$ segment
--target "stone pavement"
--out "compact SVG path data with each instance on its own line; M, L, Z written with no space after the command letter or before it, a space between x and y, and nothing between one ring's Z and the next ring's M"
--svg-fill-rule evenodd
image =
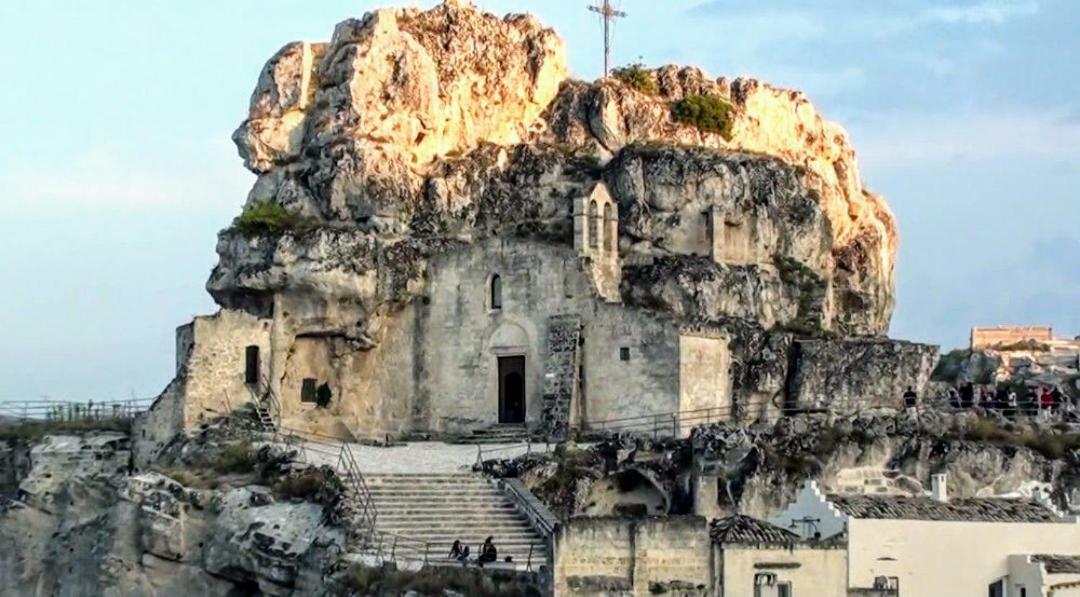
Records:
M421 474L469 472L477 460L477 446L469 444L450 444L442 442L423 442L417 441L398 446L384 447L356 444L349 445L361 472L365 474L400 474L404 473ZM528 446L520 444L492 444L482 446L484 459L517 457L528 452ZM321 444L309 444L308 461L314 464L336 465L338 451ZM532 452L545 452L546 448L544 444L532 444Z

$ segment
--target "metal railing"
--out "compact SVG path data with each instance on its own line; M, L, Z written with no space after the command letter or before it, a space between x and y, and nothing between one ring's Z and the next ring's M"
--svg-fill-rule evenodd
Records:
M500 479L499 484L509 495L514 503L529 520L533 527L547 540L554 535L559 525L559 519L541 502L532 494L519 478Z
M53 400L15 401L0 402L0 416L20 421L68 422L116 419L132 419L144 412L151 406L155 398L121 400L74 402Z
M278 425L273 432L274 437L291 446L297 447L300 453L301 460L310 465L336 463L335 469L345 478L346 490L351 499L354 528L350 530L349 539L351 543L358 541L363 544L371 541L376 532L377 512L371 493L348 441L337 438ZM313 458L310 453L315 453L324 457L323 463Z
M504 446L493 447L480 443L476 443L477 453L476 465L481 467L485 460L490 459L493 454L496 454L520 450L523 445L526 450L525 455L531 454L533 450L533 440L527 435L525 441Z
M655 439L662 435L679 436L681 432L697 426L748 419L758 421L781 416L790 410L769 400L760 400L752 402L726 406L665 412L638 416L592 421L572 425L570 430L579 436L591 433L635 433L652 435Z
M478 563L475 558L464 562L450 557L449 552L450 546L437 544L424 540L384 531L376 531L373 542L366 547L366 552L376 557L379 563L399 563L408 562L426 565L435 564L465 566ZM535 566L547 563L547 543L530 542L524 565L524 571L533 571ZM497 561L486 564L497 566L506 565L506 561ZM509 563L515 565L523 563L512 561Z

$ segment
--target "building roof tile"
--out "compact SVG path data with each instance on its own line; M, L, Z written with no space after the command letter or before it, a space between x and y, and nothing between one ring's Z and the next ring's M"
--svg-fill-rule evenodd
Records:
M1080 574L1080 556L1074 555L1039 554L1032 556L1032 560L1043 563L1048 574Z
M956 498L943 503L927 497L916 497L879 495L831 494L826 497L839 511L856 518L944 521L995 522L1050 523L1064 521L1059 514L1044 505L1033 500L1002 498Z
M710 530L710 535L713 541L720 544L788 545L801 542L802 538L794 533L771 523L743 515L736 514L713 521Z

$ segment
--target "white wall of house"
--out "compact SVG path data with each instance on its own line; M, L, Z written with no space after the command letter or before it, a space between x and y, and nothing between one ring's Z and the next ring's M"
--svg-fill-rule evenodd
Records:
M848 523L849 563L848 583L852 586L871 586L876 576L894 576L899 578L902 595L986 595L990 584L1010 575L1010 554L1057 553L1068 554L1080 551L1080 524L1071 522L1053 523L1019 523L852 519ZM1029 596L1039 595L1029 590Z

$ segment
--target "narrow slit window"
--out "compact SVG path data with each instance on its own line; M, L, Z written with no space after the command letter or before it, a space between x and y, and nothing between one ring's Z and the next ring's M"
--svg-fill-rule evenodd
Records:
M603 227L605 230L605 235L604 250L609 253L614 252L617 232L617 225L614 221L613 206L609 203L604 206L604 214Z
M598 209L596 201L591 201L589 205L587 217L588 217L588 228L589 246L593 248L599 247L600 243L600 218L598 213Z
M491 293L490 299L491 309L498 310L502 308L502 288L501 277L496 273L491 280L490 295Z

